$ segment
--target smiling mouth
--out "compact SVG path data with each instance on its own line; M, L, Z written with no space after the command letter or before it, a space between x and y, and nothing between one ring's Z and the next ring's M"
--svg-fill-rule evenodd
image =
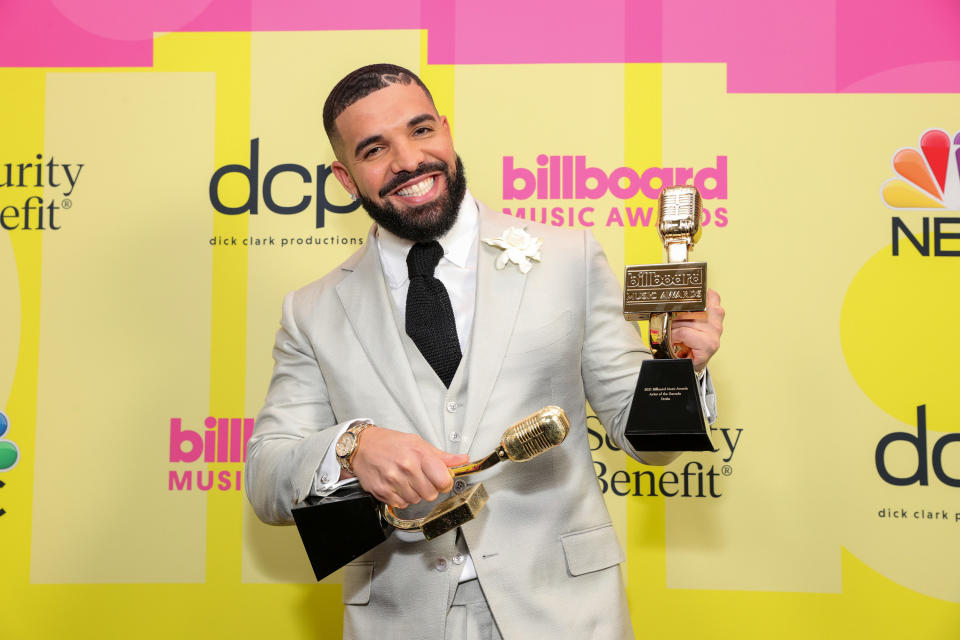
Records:
M414 184L399 190L394 193L397 195L403 197L412 197L421 196L429 192L432 188L436 180L436 176L431 176Z

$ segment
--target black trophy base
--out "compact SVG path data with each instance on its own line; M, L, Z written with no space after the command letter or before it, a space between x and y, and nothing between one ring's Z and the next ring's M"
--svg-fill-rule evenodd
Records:
M370 494L363 491L358 483L339 488L334 494L324 497L311 496L304 502L292 509L292 514L313 570L318 581L385 541L393 527L382 520L379 508L380 503Z
M701 451L714 450L709 434L700 398L698 383L691 359L653 359L643 361L625 432L625 439L638 451Z

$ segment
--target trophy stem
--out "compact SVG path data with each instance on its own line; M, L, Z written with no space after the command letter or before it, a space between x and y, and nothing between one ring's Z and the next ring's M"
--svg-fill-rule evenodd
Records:
M497 450L481 460L470 462L464 465L449 468L452 477L457 478L481 471L485 470L497 464L503 458L506 456L501 445Z
M671 346L671 313L658 313L651 315L649 323L649 332L651 351L654 359L669 359L675 357L673 348Z
M689 245L685 242L680 243L676 242L665 244L668 263L675 263L688 262Z

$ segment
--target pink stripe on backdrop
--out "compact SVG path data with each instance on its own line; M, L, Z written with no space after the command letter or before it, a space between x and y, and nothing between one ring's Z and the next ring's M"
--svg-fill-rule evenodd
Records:
M312 0L251 0L252 8L253 29L258 31L309 30L388 29L420 29L421 0L359 0L351 2L347 0L332 1Z
M455 48L455 62L459 64L596 62L622 62L625 54L625 0L594 0L590 2L558 2L554 0L486 0L482 2L459 0L456 4ZM660 25L638 25L642 35L655 34Z
M663 31L662 24L664 16L662 4L659 0L639 2L632 0L627 0L625 7L624 23L625 62L660 62L663 45Z
M883 70L842 87L841 91L851 93L956 93L960 84L960 60L939 62L928 62L902 66Z
M863 92L960 92L960 76L955 65L944 64L950 62L960 62L960 3L956 0L837 0L837 18L838 56L836 71L838 89Z
M82 30L99 37L122 41L135 41L150 40L154 31L180 31L206 9L212 0L164 0L160 2L132 2L128 0L98 0L94 2L87 0L51 0L51 4L66 19Z
M148 41L119 41L91 33L66 17L48 0L0 0L0 66L15 67L93 67L117 65L130 66L150 66L152 62L152 43Z
M672 0L664 4L662 59L667 62L728 62L728 91L733 92L831 92L835 89L834 68L836 51L835 0L804 0L801 10L797 4L767 0L727 0L723 2L704 2L700 0Z
M211 0L203 11L183 31L252 31L251 0Z
M428 59L435 64L654 62L719 62L728 64L728 89L732 92L960 92L960 2L953 0L728 0L485 0L369 0L352 3L315 0L98 0L0 0L0 66L39 67L151 66L153 31L337 30L344 29L427 29L430 33Z
M17 67L150 67L152 63L153 32L216 30L245 31L251 28L249 0L168 0L144 3L127 0L102 0L99 4L84 0L0 0L0 66Z
M455 59L455 36L456 4L448 0L421 0L421 23L428 32L428 63L433 64L441 64Z

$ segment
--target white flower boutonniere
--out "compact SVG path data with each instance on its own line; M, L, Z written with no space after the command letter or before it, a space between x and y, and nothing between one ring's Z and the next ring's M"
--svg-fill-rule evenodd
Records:
M522 228L514 226L507 229L497 238L484 238L483 242L491 246L501 249L502 253L497 258L495 263L496 269L503 269L509 261L516 264L522 273L527 274L532 267L531 260L538 262L542 260L541 255L542 240L532 236Z

